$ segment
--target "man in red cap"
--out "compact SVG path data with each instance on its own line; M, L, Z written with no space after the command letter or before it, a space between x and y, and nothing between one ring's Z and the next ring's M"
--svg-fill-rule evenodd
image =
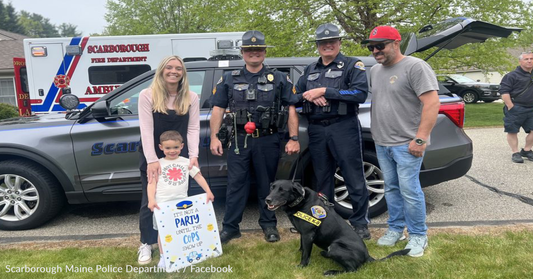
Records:
M377 240L378 245L393 246L398 241L404 239L403 231L406 226L409 234L409 241L405 249L411 249L409 255L413 257L419 257L423 255L428 242L427 235L425 198L420 183L419 176L425 150L430 143L430 134L435 124L440 104L437 91L439 87L434 70L424 61L418 58L402 55L400 48L401 36L395 28L388 26L378 26L372 30L368 39L363 41L371 52L378 63L370 69L370 81L372 96L371 123L371 132L375 143L379 164L384 176L385 184L385 196L389 212L388 229L384 236Z

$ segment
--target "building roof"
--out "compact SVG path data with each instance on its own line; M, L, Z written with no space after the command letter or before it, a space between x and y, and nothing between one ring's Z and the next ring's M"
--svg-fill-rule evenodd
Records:
M0 29L0 71L6 71L13 70L13 57L24 57L23 43L23 39L28 37L26 36L10 32Z

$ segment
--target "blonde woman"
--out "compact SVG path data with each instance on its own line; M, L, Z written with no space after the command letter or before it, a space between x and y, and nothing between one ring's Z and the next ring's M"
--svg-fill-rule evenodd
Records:
M199 100L197 94L189 90L189 86L186 69L182 59L177 56L169 56L161 61L157 69L150 87L141 91L139 98L139 116L141 139L140 167L142 187L142 199L140 211L140 221L141 245L138 252L138 261L140 265L150 263L152 259L152 244L157 243L157 231L153 229L152 211L148 208L147 185L160 176L161 168L158 159L164 157L163 153L158 147L159 138L162 133L169 130L177 130L181 135L188 135L183 138L184 147L180 155L190 159L189 170L194 166L199 168L198 161L199 131L200 127L199 114Z

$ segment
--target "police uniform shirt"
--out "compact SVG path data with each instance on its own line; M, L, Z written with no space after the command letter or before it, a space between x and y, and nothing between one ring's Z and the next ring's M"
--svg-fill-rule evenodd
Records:
M281 94L281 105L286 106L288 105L292 94L293 85L287 75L279 71L271 70L267 69L263 64L263 68L257 73L252 73L247 70L245 66L240 70L238 70L240 75L244 75L247 82L252 86L257 86L258 79L265 74L271 74L275 77L273 82L275 87L274 93L277 95L273 100L277 100L279 94ZM224 74L222 78L217 83L210 101L211 105L226 109L231 101L232 90L234 86L233 81L234 78L233 73L235 71L231 71ZM249 101L251 106L254 106L255 101Z
M335 59L326 66L322 63L322 58L320 57L317 62L312 63L305 68L304 73L297 82L296 87L296 93L291 100L291 103L301 105L304 100L302 94L309 90L322 87L326 87L326 91L324 97L329 101L333 100L331 112L326 115L329 117L337 116L336 107L339 101L349 104L357 104L365 102L368 94L368 83L364 64L358 59L345 56L340 52ZM320 114L320 109L313 108L312 114Z

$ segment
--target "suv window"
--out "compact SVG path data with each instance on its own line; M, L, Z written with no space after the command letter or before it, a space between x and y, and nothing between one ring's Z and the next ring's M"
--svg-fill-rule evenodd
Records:
M149 79L128 90L125 93L110 101L110 111L112 115L138 114L138 99L140 92L144 89L149 87L152 82L153 77ZM201 95L205 77L205 71L188 71L188 77L190 90L196 93L200 99Z
M143 73L151 70L150 65L121 65L119 66L93 66L88 69L89 77L89 81L92 85L113 84L123 84L128 81L138 76Z
M137 114L138 114L138 99L140 92L144 89L149 87L153 79L154 78L150 78L127 91L116 98L110 101L110 111L112 115Z

